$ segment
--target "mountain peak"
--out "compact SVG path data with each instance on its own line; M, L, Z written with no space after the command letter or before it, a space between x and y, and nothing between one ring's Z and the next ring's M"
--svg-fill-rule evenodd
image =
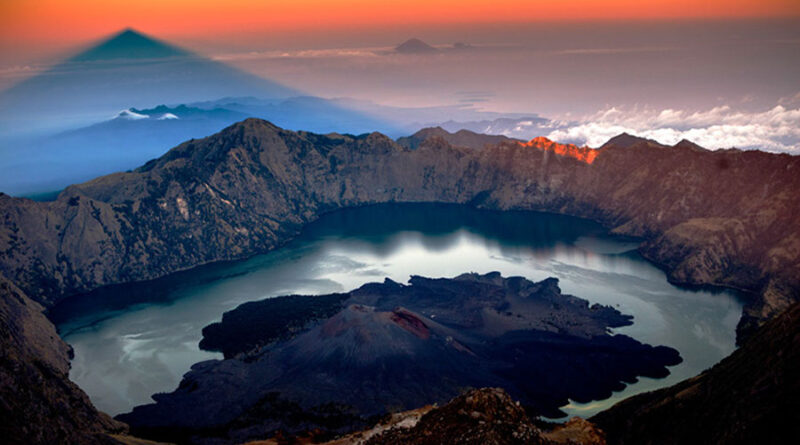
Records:
M398 53L409 54L418 54L438 52L438 50L432 46L417 38L412 38L395 47L395 51Z
M644 143L650 145L663 146L663 145L653 140L632 135L626 132L624 132L614 137L613 137L600 147L601 148L613 145L622 148L627 148L631 147L640 143Z
M683 139L673 146L676 148L686 148L695 151L706 151L706 149L695 143L687 139Z
M188 52L148 36L131 28L126 28L104 41L72 58L71 61L81 62L120 59L146 59L163 58L189 55Z

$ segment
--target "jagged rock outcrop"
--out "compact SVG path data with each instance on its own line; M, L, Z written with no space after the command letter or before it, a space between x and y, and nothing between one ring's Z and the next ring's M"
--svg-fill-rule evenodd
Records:
M30 299L8 280L0 276L0 441L6 444L88 444L101 443L116 444L104 433L125 431L125 426L96 411L83 391L67 379L70 347L58 337L53 325L42 314L42 307Z
M523 409L502 388L483 388L470 390L454 398L442 407L428 405L416 409L392 414L371 428L345 435L323 443L319 434L311 433L298 438L286 437L282 432L268 439L248 442L244 445L282 445L292 443L321 443L327 445L429 444L434 445L457 443L493 444L606 445L605 433L589 421L575 417L563 424L551 425L547 428L540 428L533 424Z
M455 398L442 407L430 409L412 426L400 425L386 430L367 439L364 443L371 445L415 444L420 445L433 445L449 443L468 444L504 444L549 445L564 444L605 445L606 441L601 430L587 421L576 418L549 431L544 431L533 425L524 410L506 392L499 388L484 388L470 391Z
M794 441L800 434L800 335L800 304L795 304L788 310L762 327L739 349L706 372L671 387L631 397L600 413L591 419L608 433L609 442L619 444L781 444Z
M645 237L641 253L664 268L673 282L698 285L713 284L745 289L753 293L740 329L744 334L800 298L800 230L796 223L800 208L795 192L800 186L800 157L736 150L710 152L686 144L669 147L629 137L619 146L611 143L598 150L589 165L583 152L549 150L541 143L506 142L479 150L452 146L440 138L429 139L412 151L377 133L361 136L321 135L283 130L258 119L248 119L215 135L185 143L135 171L110 175L66 189L55 202L41 203L1 196L0 271L38 301L48 305L64 296L119 282L148 279L211 261L239 258L274 248L294 236L302 225L331 209L382 202L419 201L462 203L496 209L530 209L570 214L599 220L617 233Z
M532 424L524 410L503 390L494 387L471 391L456 398L440 408L433 409L422 417L414 427L406 429L396 428L383 433L371 439L366 443L371 445L414 444L442 444L446 443L471 444L550 444L542 436L542 432Z

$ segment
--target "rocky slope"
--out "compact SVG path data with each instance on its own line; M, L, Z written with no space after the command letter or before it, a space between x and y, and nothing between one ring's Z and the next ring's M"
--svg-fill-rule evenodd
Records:
M590 419L607 431L610 444L778 444L791 442L800 435L800 377L800 304L795 304L788 310L765 325L737 351L703 374L668 388L632 397Z
M72 444L117 443L104 434L108 432L121 432L125 430L125 426L96 411L86 395L67 378L70 347L59 338L53 326L42 313L42 307L30 299L8 280L0 276L0 436L5 444L42 444L67 443Z
M349 293L320 297L278 297L244 305L228 313L214 335L226 337L244 336L251 345L251 352L230 359L197 363L173 393L155 395L156 404L140 406L118 418L130 424L134 432L150 438L193 443L235 443L280 431L294 435L308 431L340 433L362 428L386 414L433 403L443 403L468 388L495 386L506 388L528 412L556 418L569 399L582 402L605 398L640 376L661 377L668 374L666 367L681 362L678 352L668 347L644 345L624 335L608 335L608 328L630 325L630 318L609 307L590 304L585 300L561 293L554 278L535 283L520 277L503 278L497 272L484 275L467 274L451 279L411 278L409 286L390 281L365 285ZM260 317L256 314L276 313L288 304L296 306L290 318ZM260 348L250 332L264 333ZM320 310L318 299L335 310ZM275 339L274 332L287 332L285 339ZM295 316L304 310L319 317Z
M39 203L0 195L3 220L0 229L0 271L38 301L48 305L62 297L112 283L153 278L210 261L237 258L274 248L293 236L303 224L332 209L380 202L401 201L456 202L497 209L529 209L571 214L599 220L617 233L645 237L641 253L664 267L673 282L699 285L714 284L746 289L754 294L740 328L745 334L798 299L800 284L800 202L794 195L800 184L800 157L734 150L710 152L684 141L671 148L648 141L626 138L621 147L612 143L598 150L589 164L583 154L550 150L542 143L506 142L479 150L452 146L440 138L430 138L412 151L377 133L362 136L320 135L282 130L262 120L249 119L207 138L186 142L134 172L114 174L66 189L55 202Z
M440 408L433 409L422 417L413 428L395 428L385 432L369 440L367 444L375 445L380 444L390 445L395 444L442 444L446 443L471 444L510 444L517 443L545 445L551 443L542 437L542 432L531 423L524 410L520 407L503 390L489 388L469 392L456 398Z

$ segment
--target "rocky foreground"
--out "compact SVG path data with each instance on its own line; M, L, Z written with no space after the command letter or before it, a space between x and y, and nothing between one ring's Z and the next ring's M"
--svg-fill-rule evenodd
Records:
M371 428L342 436L330 441L321 440L314 432L291 440L281 433L267 439L248 442L244 445L281 445L289 443L302 444L320 443L325 445L419 445L464 444L485 445L525 444L534 445L603 445L607 443L603 432L593 424L580 418L574 418L563 424L540 427L534 424L523 408L501 388L482 388L468 391L442 406L429 405L416 409L392 414Z
M452 400L441 408L434 408L426 413L412 426L398 425L376 434L364 442L369 445L415 445L456 443L461 444L515 444L548 445L578 443L585 445L602 445L606 443L603 432L589 423L576 418L561 426L544 431L533 424L523 409L509 395L499 388L487 388L468 392Z
M13 284L0 276L0 442L10 444L55 443L117 443L102 433L109 432L119 433L127 430L127 426L95 411L87 395L68 379L70 347L58 337L55 328L42 313L42 307L28 298Z
M0 274L16 286L22 302L36 301L46 308L65 297L109 284L153 278L211 261L240 258L280 246L322 213L339 208L383 202L450 202L495 209L529 209L593 218L617 233L642 237L641 253L664 268L672 282L696 285L722 285L741 289L751 295L739 326L739 340L744 344L760 326L800 300L800 210L800 158L752 151L727 150L711 152L685 141L671 147L624 135L613 139L595 152L536 139L530 143L507 141L479 148L449 144L446 137L427 138L411 150L378 133L360 136L320 135L282 130L262 120L248 119L210 137L185 143L134 171L111 175L68 188L53 202L42 203L0 195ZM12 437L53 437L40 432L84 425L89 432L106 429L103 417L93 411L63 409L39 427L14 422L29 393L6 378L3 382L2 429ZM43 350L12 352L2 364L4 375L16 376L20 365L30 366L32 379L54 378L66 388L69 384L63 371L53 374L33 365ZM17 314L1 320L10 352L36 337L14 326ZM39 393L37 401L59 405L57 398L78 388ZM57 348L60 340L52 338L47 348ZM53 328L42 322L40 332Z
M236 443L281 432L292 435L315 431L336 435L365 427L391 412L406 410L433 403L443 403L461 393L465 388L504 387L530 414L560 417L559 408L571 399L582 403L605 398L641 376L657 378L668 375L666 367L680 363L678 352L665 346L651 347L623 335L609 335L609 328L630 325L630 318L610 307L590 304L585 300L561 293L554 278L535 283L520 277L504 278L497 272L484 275L465 274L450 280L412 277L408 286L394 282L372 283L347 293L318 297L279 297L246 304L225 314L217 329L204 334L228 339L220 345L233 344L236 336L244 336L252 351L225 360L201 362L188 372L175 392L153 396L157 403L134 408L132 413L117 416L137 434L152 439L193 443ZM265 316L282 313L287 304L294 307L288 318ZM275 339L276 332L286 333L283 339Z

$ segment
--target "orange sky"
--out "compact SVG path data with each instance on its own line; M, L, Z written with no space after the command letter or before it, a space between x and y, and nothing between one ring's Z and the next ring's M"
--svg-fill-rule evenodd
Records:
M243 31L265 30L274 31L410 24L512 22L574 20L774 17L800 16L800 0L497 0L186 0L0 0L0 41L6 45L18 42L46 44L50 42L63 44L94 39L126 27L132 27L147 33L164 36L192 36Z

